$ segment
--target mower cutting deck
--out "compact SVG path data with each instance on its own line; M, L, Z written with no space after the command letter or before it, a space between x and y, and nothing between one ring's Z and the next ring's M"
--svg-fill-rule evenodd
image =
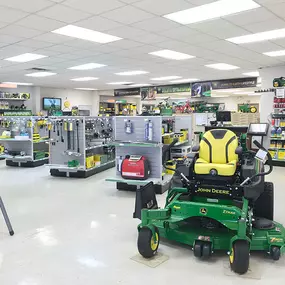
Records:
M137 193L135 217L141 218L141 223L138 227L139 232L138 241L138 250L143 257L149 258L155 255L158 249L160 237L186 244L192 247L196 257L209 258L215 250L224 250L228 252L230 264L233 271L240 274L246 273L248 269L250 252L255 250L269 252L273 260L278 260L285 251L285 228L280 224L273 221L273 184L269 182L264 182L264 176L272 171L272 159L269 153L256 141L256 145L261 149L256 155L252 153L243 153L235 141L234 146L234 152L238 157L228 153L229 146L236 138L232 132L223 130L210 130L205 138L210 151L201 150L204 146L200 143L200 154L204 155L202 160L213 165L204 167L194 167L198 160L198 153L192 156L189 168L189 176L187 177L180 173L183 187L178 187L170 189L166 199L165 209L159 209L151 183ZM232 162L236 157L235 173L230 173L232 168L227 169L228 176L219 177L223 167L222 163L216 168L211 156L215 145L219 144L224 137L223 145L227 146L224 151L226 159L225 164L229 158ZM267 157L270 170L264 173L264 165ZM205 169L210 169L210 174L204 174ZM221 144L219 145L220 155L222 152ZM206 161L207 155L211 163Z

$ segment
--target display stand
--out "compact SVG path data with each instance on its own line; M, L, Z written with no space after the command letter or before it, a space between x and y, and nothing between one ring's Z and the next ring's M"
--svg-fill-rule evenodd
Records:
M47 164L49 159L48 146L48 121L46 117L30 116L13 117L7 116L5 117L0 117L0 143L5 147L5 152L0 157L6 158L6 166L27 167L35 167Z
M2 199L0 195L0 208L6 224L10 235L12 236L14 235L14 231L11 224L10 220L7 213Z
M113 142L114 124L114 118L106 117L88 117L78 116L64 117L51 117L50 121L52 125L50 148L50 162L49 166L51 176L68 177L85 178L115 166L115 158L114 147L110 146L110 142Z
M270 139L270 146L269 150L271 154L274 166L285 166L285 87L275 88L274 105L273 104L272 122L271 130ZM275 128L275 133L272 129ZM280 132L281 129L281 134Z
M151 116L136 116L132 117L116 117L115 137L115 141L113 144L116 149L116 172L114 176L106 179L106 181L113 182L117 182L117 190L125 190L134 191L150 182L153 182L156 192L156 193L161 194L169 189L172 175L163 173L164 169L162 163L163 148L164 148L162 137L169 134L162 134L162 125L163 120L169 119L173 120L173 133L182 129L188 129L189 131L186 139L176 144L176 148L178 146L190 144L192 140L192 116L175 116L171 117ZM128 155L137 155L145 157L148 161L150 169L150 174L148 178L143 180L127 179L122 178L120 167L120 162ZM152 140L150 141L146 139L146 124L151 121L152 127ZM130 122L131 124L131 131L126 131L126 124Z

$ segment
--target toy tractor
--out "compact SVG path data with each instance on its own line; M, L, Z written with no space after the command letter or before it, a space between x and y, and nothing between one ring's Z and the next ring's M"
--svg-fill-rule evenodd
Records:
M285 85L285 77L281 77L279 78L274 78L273 83L273 87L284 87Z
M196 257L201 258L209 258L214 251L221 250L228 252L231 269L238 274L245 274L249 267L250 251L268 251L273 260L278 260L284 251L285 229L280 223L273 221L273 183L264 181L264 177L273 171L271 154L256 141L254 142L259 149L257 153L249 151L245 153L238 144L238 139L232 131L223 129L215 129L206 132L201 140L200 145L192 148L193 153L189 155L187 164L182 173L177 168L173 181L179 175L180 186L171 188L167 195L165 207L161 209L158 207L152 182L137 191L134 218L140 218L141 222L138 227L138 251L144 258L151 258L157 253L161 237L188 245L192 248ZM265 162L269 165L269 170L265 171Z

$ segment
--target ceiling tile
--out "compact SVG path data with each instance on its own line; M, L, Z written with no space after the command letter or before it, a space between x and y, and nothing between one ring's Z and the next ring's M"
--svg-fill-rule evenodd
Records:
M210 3L217 1L218 0L186 0L189 2L194 5L198 6Z
M124 3L131 4L133 3L143 1L141 0L119 0Z
M247 11L233 15L222 17L226 20L236 25L242 26L246 27L249 24L261 22L272 19L276 16L273 13L262 7L260 8L255 9L248 11Z
M102 17L100 16L94 16L92 17L78 22L75 24L81 27L90 29L98 31L104 31L116 28L121 26L123 25L119 23Z
M35 15L31 15L29 16L24 18L16 23L17 25L25 27L32 28L42 31L51 31L64 26L66 24L65 23L51 19L46 18L41 16Z
M49 47L53 45L52 43L45 42L32 39L26 39L28 40L24 40L18 43L18 45L29 47L38 48L44 48Z
M40 35L34 38L34 39L38 40L52 43L56 44L59 43L63 43L68 42L74 40L73 38L57 34L51 33L47 33ZM1 33L1 29L0 31Z
M91 14L73 9L60 4L58 4L51 7L41 11L37 13L38 15L43 16L47 18L53 19L67 23L73 23L77 21L79 21L91 16Z
M148 44L153 44L161 42L166 41L169 39L163 36L151 33L146 33L139 36L133 37L133 40L143 43Z
M284 8L285 10L285 2L283 2L281 3L268 5L267 8L269 10L273 12L273 13L281 18L285 19Z
M201 33L197 33L199 34L195 34L192 38L192 36L183 38L183 41L188 43L196 45L197 44L201 44L203 45L207 43L210 43L217 40L217 37L216 37Z
M274 51L279 50L285 47L285 39L280 39L276 40L271 40L270 42L266 42L266 43L270 43L271 44L270 46L271 48L271 50L266 50L269 51ZM274 48L272 45L271 47L271 45L275 44L274 45ZM262 47L264 44L263 42Z
M125 39L132 39L143 34L145 34L145 31L135 28L128 26L121 26L121 27L113 29L107 31L107 33L116 36L121 37Z
M8 0L10 1L4 0L0 0L0 6L8 7L18 9L16 10L21 10L26 12L33 13L48 7L55 4L56 3L51 2L47 0Z
M152 18L155 16L140 9L130 6L125 6L102 14L102 16L115 21L125 24L130 24Z
M11 46L8 46L0 49L0 59L4 59L5 58L15 56L24 53L30 52L34 50L34 49L27 47L26 47L15 45Z
M180 52L179 48L185 47L189 44L186 43L174 40L169 40L164 42L158 43L156 43L155 46L158 47L165 49L173 49L178 52ZM154 48L155 50L155 47Z
M184 41L184 39L189 38L199 33L199 32L186 26L182 26L178 27L164 31L163 30L160 34L170 38L175 39L182 41Z
M263 44L257 43L252 43L244 45L245 48L252 50L256 52L261 53L265 52L278 50L282 48L280 47L283 45L278 45L278 41L281 43L285 43L285 40L283 39L275 41L275 43L267 41L263 42L261 43Z
M105 46L117 47L118 48L125 49L129 49L133 48L144 45L141 43L129 40L120 40L122 41L117 41L106 44Z
M35 51L39 54L42 54L48 56L57 56L61 54L61 53L57 51L52 51L44 48L42 49L37 49L37 51Z
M135 6L141 9L151 13L156 14L160 16L170 13L171 13L194 7L193 6L193 5L186 1L182 0L154 0L156 1L150 0L143 0L145 1L140 1L133 4Z
M250 24L246 26L246 29L251 32L254 33L262 32L271 30L285 28L285 21L281 19L276 17L277 18L258 23Z
M0 7L1 22L3 22L12 23L25 17L28 16L28 13L21 11L5 7ZM5 1L8 2L10 1Z
M61 44L63 45L54 45L46 49L49 50L54 51L62 53L70 53L78 51L80 49L68 46Z
M240 36L248 34L248 32L244 29L233 24L225 20L221 19L218 19L214 21L208 21L191 25L191 28L196 30L210 35L221 39L224 39L232 37Z
M3 34L19 37L30 38L40 35L43 32L36 30L32 29L23 27L16 25L10 25L0 29L0 33Z
M159 32L163 31L177 27L181 26L180 25L174 22L164 18L159 17L155 17L157 18L154 18L146 20L133 24L132 26L140 29L152 32Z
M96 15L108 11L113 10L125 5L125 4L120 1L114 0L65 0L64 5L70 6L70 7Z
M0 42L5 43L11 44L19 42L23 40L25 39L21 37L9 36L11 35L5 35L0 33Z
M100 44L98 43L88 41L84 41L84 40L69 38L72 39L64 44L67 46L74 47L80 49L92 49L98 47L96 46L100 46Z

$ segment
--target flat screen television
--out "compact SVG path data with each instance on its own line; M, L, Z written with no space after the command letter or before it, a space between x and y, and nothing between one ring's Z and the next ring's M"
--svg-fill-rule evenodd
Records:
M43 100L43 110L61 110L62 108L62 102L61 98L54 98L44 97Z

